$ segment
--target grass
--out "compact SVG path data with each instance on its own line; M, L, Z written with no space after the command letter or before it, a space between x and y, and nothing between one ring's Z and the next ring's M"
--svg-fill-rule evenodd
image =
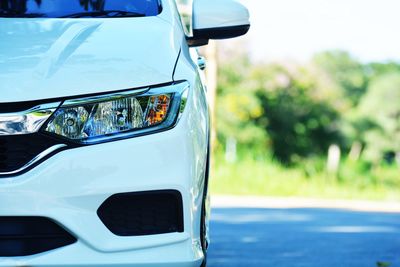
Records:
M249 157L245 157L235 163L227 163L221 155L214 156L214 163L211 180L211 193L216 194L243 195L313 197L315 198L346 199L382 200L389 201L400 201L400 169L396 166L380 166L373 168L363 163L357 163L348 161L343 163L338 176L329 175L325 172L323 161L320 160L303 162L296 167L287 168L280 164L269 159L255 160Z

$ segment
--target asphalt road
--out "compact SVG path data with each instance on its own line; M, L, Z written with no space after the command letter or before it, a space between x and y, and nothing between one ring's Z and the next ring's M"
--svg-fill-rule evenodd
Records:
M209 267L258 267L262 266L285 267L376 267L378 261L391 263L391 267L400 267L400 213L388 213L362 212L334 209L278 209L256 208L214 208L212 212L211 233L212 242L209 252Z

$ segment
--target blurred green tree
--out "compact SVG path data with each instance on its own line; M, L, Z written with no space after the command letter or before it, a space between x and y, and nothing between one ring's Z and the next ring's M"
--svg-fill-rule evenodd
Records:
M340 114L320 92L325 90L332 85L323 80L320 80L318 75L313 71L306 67L292 65L288 66L275 64L260 68L254 72L252 78L258 82L256 94L263 108L263 114L257 121L258 125L264 128L269 135L271 148L275 157L284 163L289 164L311 156L325 156L330 144L342 144L342 139L339 128L340 122Z
M297 64L292 62L259 64L254 64L244 54L234 58L230 57L220 66L219 75L217 118L218 137L220 148L231 138L237 140L239 146L252 153L256 151L265 154L271 154L280 161L287 164L306 161L310 158L324 158L330 145L335 144L339 145L345 153L350 151L350 158L357 160L364 154L363 158L376 163L385 156L400 159L400 91L400 64L392 62L362 64L345 52L341 51L318 53L309 64Z
M249 59L245 56L238 56L229 63L221 65L219 69L218 86L217 90L218 96L218 103L216 107L218 136L218 147L222 148L229 138L234 138L239 143L239 148L250 149L259 152L265 152L268 138L267 133L260 127L256 124L256 120L262 116L262 108L255 94L254 86L251 85L252 81L249 77L252 68Z
M332 51L329 51L316 54L313 59L313 63L326 72L330 76L333 81L337 83L345 96L344 100L348 101L348 104L353 107L358 104L362 96L366 93L368 85L368 80L365 69L365 66L355 59L347 52L339 50Z
M366 144L365 153L364 152L366 158L376 163L385 155L392 155L392 158L400 152L400 72L389 73L383 74L372 81L368 90L368 92L361 101L359 108L360 118L365 120L371 122L370 126L372 126L365 130L364 140Z
M371 81L381 76L389 73L400 72L400 64L396 62L388 61L390 62L374 62L366 64L366 73L369 81L370 80Z

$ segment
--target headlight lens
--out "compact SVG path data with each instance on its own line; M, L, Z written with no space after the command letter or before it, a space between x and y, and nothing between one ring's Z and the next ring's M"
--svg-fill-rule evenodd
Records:
M186 83L179 84L160 88L144 90L140 93L133 91L91 98L80 99L65 101L57 111L53 115L45 127L45 132L57 135L79 143L94 143L122 137L130 137L131 135L148 133L152 131L158 131L173 126L182 110L182 103L186 103L188 84Z

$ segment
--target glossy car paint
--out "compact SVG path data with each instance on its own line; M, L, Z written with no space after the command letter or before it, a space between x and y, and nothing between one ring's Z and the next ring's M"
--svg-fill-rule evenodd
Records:
M14 102L98 93L134 88L171 82L173 71L181 46L184 37L183 32L178 26L179 21L175 21L174 10L166 6L160 15L151 17L135 18L88 18L74 19L22 18L18 19L0 18L0 82L1 102ZM171 1L165 1L166 5Z
M249 17L249 12L239 1L225 0L202 0L200 1L193 1L195 11L197 11L193 19L193 26L194 30L201 29L210 29L215 28L236 26L241 25L250 25Z
M207 155L209 123L205 92L200 80L197 67L190 56L173 0L165 0L163 12L159 16L143 18L93 19L17 19L9 21L0 21L0 90L2 103L44 99L66 96L73 96L160 84L168 82L186 80L191 84L187 106L176 128L160 133L119 141L66 150L56 154L27 173L15 177L0 179L0 216L44 216L54 220L79 239L75 244L32 256L8 258L0 258L0 266L172 266L199 266L204 259L200 241L200 221ZM131 237L119 237L112 234L102 223L96 213L99 206L110 196L117 193L158 190L173 189L181 191L184 207L184 232L151 236Z

